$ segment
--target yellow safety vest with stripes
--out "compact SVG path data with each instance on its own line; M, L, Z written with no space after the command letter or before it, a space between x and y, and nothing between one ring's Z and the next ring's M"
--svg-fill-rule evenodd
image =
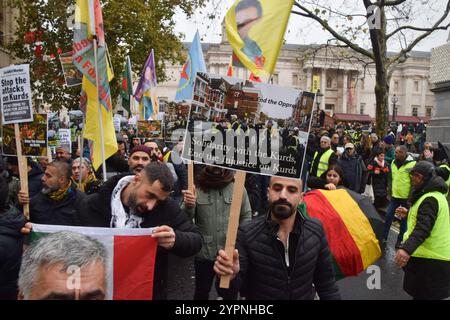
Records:
M329 160L332 155L333 153L334 155L334 151L331 148L324 153L323 153L319 160L319 164L318 164L316 176L319 177L326 171L328 170L329 164ZM317 150L316 152L313 159L313 163L314 163L318 155L318 154Z
M392 179L392 197L400 199L408 199L411 187L410 177L409 174L409 169L415 167L416 161L412 161L402 165L399 169L395 163L395 160L393 160L391 165Z
M449 209L446 197L441 193L436 191L427 193L418 199L409 210L407 221L407 230L404 235L404 241L406 241L410 236L416 225L418 209L424 200L429 197L432 197L436 199L438 203L439 209L435 223L429 237L411 254L413 257L450 261L450 218Z

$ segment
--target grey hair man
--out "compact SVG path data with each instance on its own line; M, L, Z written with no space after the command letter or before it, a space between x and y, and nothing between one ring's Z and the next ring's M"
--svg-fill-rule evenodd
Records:
M105 299L107 286L106 275L106 265L107 255L106 250L100 242L87 236L76 233L63 231L48 235L34 242L25 252L22 260L18 283L20 300L101 300Z

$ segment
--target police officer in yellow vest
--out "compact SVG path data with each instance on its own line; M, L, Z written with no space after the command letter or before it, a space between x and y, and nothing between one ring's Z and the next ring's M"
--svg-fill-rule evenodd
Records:
M315 177L319 177L326 171L327 171L329 166L333 164L337 163L337 156L331 148L331 139L327 136L322 136L320 140L320 149L315 152L313 160L311 164L310 175Z
M411 188L411 184L409 176L409 169L413 168L416 162L408 153L406 146L400 145L395 150L395 158L391 164L391 179L390 202L386 210L386 214L384 228L384 242L387 242L388 237L391 225L397 208L401 206L402 207L409 208L407 201L409 197ZM400 245L407 226L406 218L400 221L400 231L397 238L396 247Z
M404 268L405 273L403 289L415 299L445 299L450 297L450 222L449 207L445 195L448 189L443 179L436 175L434 165L426 161L420 161L410 171L412 190L410 199L411 207L408 212L405 208L396 210L400 215L407 216L408 228L401 246L396 254L395 261L399 266Z

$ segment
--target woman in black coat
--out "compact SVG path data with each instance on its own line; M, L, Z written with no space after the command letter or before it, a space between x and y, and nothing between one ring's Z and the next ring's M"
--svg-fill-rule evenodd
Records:
M369 163L367 167L369 174L369 180L372 186L374 195L374 205L378 212L380 211L379 209L387 206L387 198L388 178L389 168L387 163L384 159L385 155L382 148L376 148L373 150L375 158Z

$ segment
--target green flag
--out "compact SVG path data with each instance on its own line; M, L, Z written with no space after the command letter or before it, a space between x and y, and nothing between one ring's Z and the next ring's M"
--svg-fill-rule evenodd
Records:
M128 113L131 117L130 97L133 93L133 88L131 74L131 64L129 56L127 56L125 66L120 93L122 97L122 105L123 107Z

